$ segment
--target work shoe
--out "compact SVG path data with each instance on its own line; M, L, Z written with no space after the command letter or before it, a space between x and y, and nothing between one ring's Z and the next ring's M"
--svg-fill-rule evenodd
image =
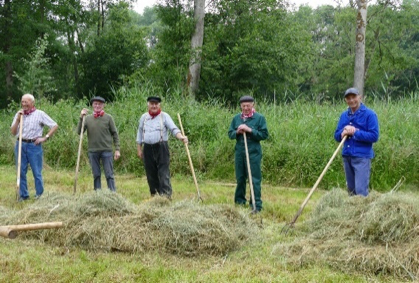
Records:
M29 200L29 197L23 198L24 197L19 197L18 202L21 202Z

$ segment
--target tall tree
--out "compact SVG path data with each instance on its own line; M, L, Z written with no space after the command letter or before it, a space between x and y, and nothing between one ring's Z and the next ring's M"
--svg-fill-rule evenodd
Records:
M210 13L205 14L205 35L203 51L203 60L199 95L204 94L203 97L211 97L220 98L229 102L237 101L237 98L244 94L252 94L260 99L273 100L274 94L284 94L286 90L295 91L302 80L298 73L305 65L311 48L310 34L302 29L301 24L291 18L281 1L271 0L251 0L247 1L235 0L222 0L215 4Z
M356 0L358 10L357 11L356 39L355 57L354 78L354 85L359 91L362 96L364 92L365 74L365 41L367 21L367 0Z
M9 53L11 45L11 36L12 22L11 15L12 17L11 8L11 0L5 0L2 9L2 13L0 18L1 22L1 30L3 35L1 39L2 43L1 50L4 56L3 60L4 64L5 78L6 83L5 96L0 100L6 101L11 100L12 96L13 78L13 65L10 56L7 56Z
M92 40L87 42L85 51L80 57L80 65L83 76L79 77L83 95L97 94L109 99L112 99L112 87L118 87L124 83L125 78L133 73L135 69L144 67L149 61L147 48L145 40L146 35L143 29L137 26L132 24L133 19L129 15L128 4L123 2L112 6L109 11L104 29L100 37L92 37Z
M192 53L189 66L188 79L187 81L189 89L189 93L192 98L195 98L195 94L199 87L199 83L201 68L201 61L202 47L204 36L204 28L205 6L205 0L194 0L194 10L195 30L192 36L191 43L191 49Z

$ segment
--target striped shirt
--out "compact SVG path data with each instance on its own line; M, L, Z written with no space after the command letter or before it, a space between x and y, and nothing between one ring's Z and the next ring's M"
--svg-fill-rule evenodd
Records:
M47 125L50 129L58 124L50 118L44 111L36 109L35 111L28 115L23 115L23 120L22 139L30 139L32 140L43 136L43 127ZM17 112L13 120L12 125L16 122L19 114ZM16 137L20 136L19 135L20 129L20 123L17 128L17 132Z
M145 144L155 144L161 141L168 141L168 132L170 131L174 137L180 132L179 128L175 125L171 117L166 113L162 111L159 115L152 119L151 115L147 112L141 116L138 129L136 142L139 144L147 143Z

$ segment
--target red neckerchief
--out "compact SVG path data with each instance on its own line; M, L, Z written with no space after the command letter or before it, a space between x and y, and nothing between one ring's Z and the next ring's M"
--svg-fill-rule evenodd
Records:
M149 114L152 118L153 119L161 113L161 109L159 109L156 114L155 112L154 114L150 112L152 111L149 111Z
M24 110L24 115L28 115L35 111L36 109L34 106L32 109L28 110Z
M102 117L105 113L102 109L101 111L94 111L93 116L94 114L94 118Z
M256 112L254 108L252 108L251 112L248 114L247 115L242 112L241 117L241 119L244 119L251 118L255 112Z

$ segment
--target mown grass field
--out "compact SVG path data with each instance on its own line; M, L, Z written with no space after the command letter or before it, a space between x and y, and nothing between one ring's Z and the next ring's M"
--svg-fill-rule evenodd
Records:
M396 278L354 273L344 273L337 271L322 263L298 266L288 264L286 256L280 257L272 254L273 247L280 242L290 242L294 240L305 220L310 214L319 199L325 192L321 190L316 191L297 223L296 229L287 235L281 234L281 230L286 222L291 220L308 193L309 188L287 188L274 186L264 183L263 188L264 210L254 218L255 225L260 226L259 235L252 235L252 239L242 248L220 257L210 256L204 254L194 258L182 257L156 252L140 253L131 253L96 251L87 251L72 247L52 246L37 240L22 240L20 236L13 240L0 238L0 282L182 282L401 282ZM128 174L116 176L118 193L135 204L140 206L149 199L148 187L144 178ZM22 209L35 201L16 203L15 199L16 177L14 166L0 166L1 187L0 194L0 206L16 209ZM232 201L235 187L233 183L201 181L199 185L204 202L200 205L223 203L233 205ZM59 192L71 194L73 190L74 171L45 168L44 173L46 195L50 192ZM196 190L191 177L176 175L171 179L174 191L173 202L196 198ZM89 170L85 167L79 175L77 196L89 191L92 187L92 179ZM28 171L28 177L31 197L34 193L32 173ZM236 208L247 211L247 208Z

